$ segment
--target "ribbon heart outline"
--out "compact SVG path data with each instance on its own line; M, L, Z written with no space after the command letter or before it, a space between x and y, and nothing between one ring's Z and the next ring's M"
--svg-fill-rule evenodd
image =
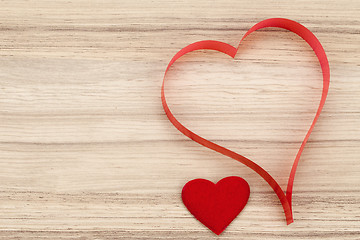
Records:
M161 99L164 110L171 123L182 133L194 141L206 147L236 160L242 163L256 172L267 182L276 194L282 204L287 224L293 223L292 200L293 182L300 157L312 131L319 117L325 103L328 92L330 81L330 72L328 60L325 52L320 42L312 32L302 25L292 20L281 18L271 18L262 21L256 24L247 31L240 41L237 48L223 42L208 40L196 42L189 45L177 52L170 61L165 71L161 89ZM282 28L290 31L296 34L302 38L308 43L315 53L319 61L322 70L323 82L323 87L320 102L317 111L308 131L298 151L291 169L288 181L286 193L285 193L274 178L265 170L257 164L249 159L237 153L210 141L198 135L191 131L183 125L174 117L167 104L165 96L165 84L166 74L171 66L182 56L190 52L197 50L215 50L228 55L234 58L238 50L243 39L253 32L260 29L269 27Z

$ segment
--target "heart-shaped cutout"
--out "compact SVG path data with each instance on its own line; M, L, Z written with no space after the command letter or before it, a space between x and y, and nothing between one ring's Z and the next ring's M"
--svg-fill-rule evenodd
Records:
M328 60L324 50L320 42L312 32L302 25L292 20L281 18L274 18L270 19L264 20L256 24L247 31L240 41L238 48L222 42L207 40L193 43L182 49L171 59L166 69L161 90L161 98L163 107L166 114L171 123L182 133L194 141L206 147L236 160L242 163L256 172L265 180L277 195L282 205L287 223L288 224L293 223L292 204L292 196L293 184L298 163L303 150L316 123L324 106L329 87L330 79L330 72ZM286 29L296 34L302 38L308 43L315 53L319 61L322 70L323 78L323 90L318 108L312 123L299 149L293 164L288 181L286 192L282 189L278 183L269 173L256 163L245 157L237 153L210 141L198 135L187 128L179 122L171 112L166 102L165 93L165 81L166 73L175 61L187 53L197 50L207 49L214 50L224 53L233 58L234 58L239 48L241 41L252 32L266 27L274 27Z
M183 187L182 194L182 199L184 204L191 213L202 223L217 235L221 234L243 209L247 203L250 193L250 188L248 184L244 179L234 176L230 176L222 179L215 184L209 180L201 179L195 179L189 182Z

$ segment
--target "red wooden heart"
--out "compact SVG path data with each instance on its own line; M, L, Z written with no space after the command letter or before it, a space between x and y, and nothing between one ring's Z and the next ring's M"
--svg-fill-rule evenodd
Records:
M216 234L218 235L222 233L226 228L244 208L248 200L250 193L250 188L248 184L244 179L234 176L230 176L222 179L215 184L209 180L201 179L195 179L189 182L183 187L182 194L182 199L184 204L191 213L202 223Z

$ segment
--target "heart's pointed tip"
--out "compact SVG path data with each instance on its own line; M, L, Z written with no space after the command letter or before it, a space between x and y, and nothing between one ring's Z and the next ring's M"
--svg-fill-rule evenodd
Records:
M219 236L224 230L225 229L221 230L216 230L210 229L211 231L215 233L215 234Z

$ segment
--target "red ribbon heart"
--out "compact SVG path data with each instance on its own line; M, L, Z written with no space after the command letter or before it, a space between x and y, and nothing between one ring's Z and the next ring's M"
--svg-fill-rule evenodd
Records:
M245 206L249 198L250 190L248 183L240 177L233 176L231 177L224 178L215 184L205 179L197 179L190 181L183 187L182 194L183 203L194 216L201 222L211 230L218 235L222 233L225 229L242 210Z
M324 49L319 41L312 32L299 23L288 19L278 18L272 18L260 22L256 24L248 30L240 41L238 48L237 48L225 43L217 41L202 41L193 43L182 49L172 58L167 67L165 72L161 90L161 98L163 107L168 118L173 125L182 133L194 141L204 146L222 154L232 158L246 165L260 175L272 188L277 195L282 205L288 225L293 222L292 205L292 192L294 179L300 156L320 114L325 103L329 87L330 79L330 73L328 61ZM226 54L233 58L234 58L239 48L241 41L252 32L266 27L274 27L286 29L297 34L309 44L315 53L320 63L323 77L323 87L321 99L317 111L310 127L299 149L293 164L288 181L286 193L285 193L274 178L270 174L257 164L245 157L230 150L205 139L191 131L180 123L171 112L166 102L164 88L166 74L169 69L176 60L187 53L197 50L205 49L216 50Z

